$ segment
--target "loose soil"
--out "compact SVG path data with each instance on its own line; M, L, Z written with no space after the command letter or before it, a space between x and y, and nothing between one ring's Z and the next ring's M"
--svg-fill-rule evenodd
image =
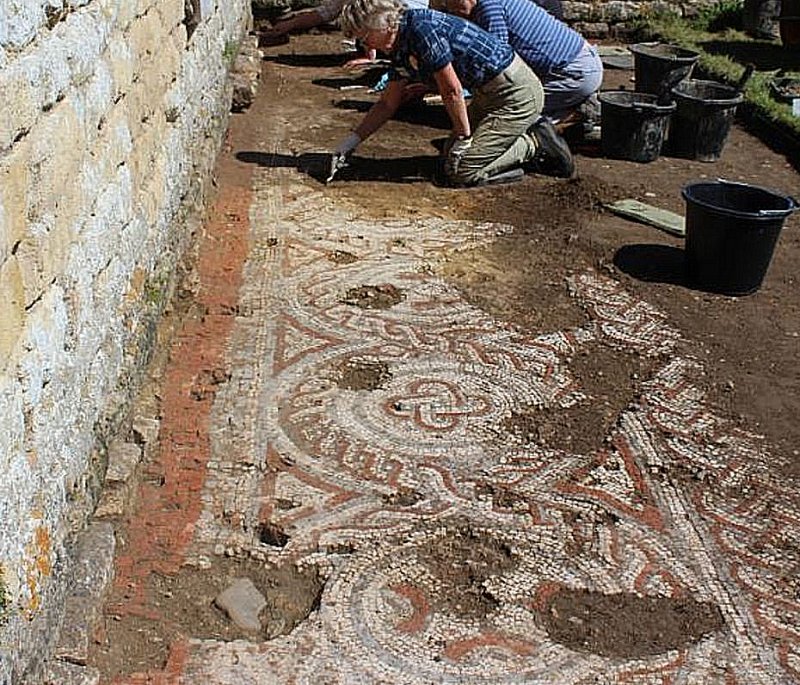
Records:
M305 619L318 605L324 583L313 569L299 570L293 566L273 567L257 561L227 558L214 561L211 567L203 569L191 566L185 567L175 576L151 574L145 591L150 598L149 606L159 614L150 618L133 615L106 617L93 654L93 661L107 678L164 667L171 643L180 638L214 639L227 641L239 639L262 641L286 634ZM239 629L213 601L236 578L248 577L266 599L267 605L261 614L262 631L258 635Z
M337 375L337 384L340 388L352 390L366 390L371 391L380 388L392 378L387 362L367 360L350 359L340 365Z
M610 594L578 590L561 589L548 598L538 616L539 620L551 639L572 649L617 658L637 658L683 648L709 634L720 630L725 626L722 614L716 605L696 601L692 598L641 597L628 593Z
M341 302L345 304L356 306L365 309L387 309L401 302L404 298L403 292L391 284L382 284L378 285L364 285L348 290Z
M746 429L763 434L778 478L800 478L800 376L797 371L800 336L797 271L800 260L800 216L788 218L762 289L751 296L734 298L699 291L686 279L682 240L607 212L604 204L629 197L683 214L680 188L691 180L720 177L797 194L800 177L787 160L735 125L721 159L712 165L665 156L647 165L604 159L596 145L575 143L578 177L567 181L528 175L519 184L457 191L435 186L436 144L449 130L442 106L422 105L405 109L364 145L325 193L355 204L365 217L385 218L419 216L509 224L514 229L488 244L451 254L438 265L439 272L468 301L526 334L560 330L585 324L587 316L568 293L566 279L591 267L618 280L633 294L663 310L684 336L678 351L696 356L706 365L704 384L715 411ZM323 32L292 37L289 43L266 48L261 93L249 111L234 115L217 172L219 184L246 185L252 165L293 167L303 174L310 190L319 190L324 157L360 118L376 97L365 89L340 91L341 86L373 84L381 74L375 70L353 74L341 68L346 59L338 33ZM233 577L249 576L267 597L271 606L263 637L287 632L316 605L321 587L317 577L232 559L218 562L209 571L187 570L174 577L151 576L149 589L170 622L127 617L122 621L109 620L94 659L106 675L143 670L162 664L169 642L179 635L228 639L244 636L210 603ZM571 648L609 656L639 656L683 646L722 626L718 608L686 598L654 598L564 590L549 597L540 618L550 636ZM503 428L523 440L583 454L598 448L621 409L631 403L653 370L652 363L595 345L569 364L589 398L565 413L532 407L514 414ZM492 615L497 601L484 589L484 580L517 564L509 550L492 538L465 528L454 530L418 554L445 590L436 600L442 610L477 617ZM391 307L402 301L403 293L389 284L364 285L345 293L343 301L365 308ZM340 368L339 384L357 390L376 389L386 378L384 368ZM478 494L491 497L497 507L524 508L525 499L510 488L483 485ZM607 70L605 88L632 87L632 71ZM198 399L205 398L223 378L213 370L196 382ZM414 491L399 491L386 499L389 505L412 506L422 497ZM287 543L281 530L263 530L262 541L280 546ZM330 253L330 261L345 265L356 258L348 252ZM292 507L292 502L278 501L276 507ZM683 474L688 479L702 479L702 474Z
M535 443L543 447L583 454L599 449L623 409L633 401L639 393L640 383L648 378L654 362L639 356L630 355L595 343L584 348L570 363L570 370L588 397L569 409L555 409L531 407L513 413L501 424L501 431L509 434L524 443Z
M425 566L436 582L436 589L429 598L433 609L461 617L486 618L499 606L499 601L486 590L485 581L492 576L498 576L518 565L509 547L489 534L464 526L449 528L444 536L434 538L420 547L417 554L419 562Z

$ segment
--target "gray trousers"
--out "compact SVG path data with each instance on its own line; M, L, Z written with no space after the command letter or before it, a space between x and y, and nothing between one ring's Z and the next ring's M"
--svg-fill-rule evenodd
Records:
M543 114L552 119L557 120L598 91L602 83L604 70L603 65L596 48L586 42L581 52L570 64L552 70L543 77L543 85L545 93L545 104Z
M535 142L527 132L528 128L540 117L544 102L544 91L538 76L516 55L514 61L499 75L474 91L469 113L472 129L472 145L462 158L456 172L449 180L457 185L475 185L494 175L533 160L536 148Z

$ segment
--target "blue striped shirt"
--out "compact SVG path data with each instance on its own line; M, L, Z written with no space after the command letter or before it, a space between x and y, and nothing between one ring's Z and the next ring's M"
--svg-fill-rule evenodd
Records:
M511 46L538 76L545 76L551 69L565 66L576 58L584 45L584 38L577 32L554 17L541 7L531 0L478 0L469 19Z
M433 80L433 73L451 63L462 85L473 90L488 82L507 68L514 58L513 49L473 23L457 17L432 10L417 10L411 9L404 12L398 30L397 42L392 54L392 65L389 76L391 80L407 79L429 83Z

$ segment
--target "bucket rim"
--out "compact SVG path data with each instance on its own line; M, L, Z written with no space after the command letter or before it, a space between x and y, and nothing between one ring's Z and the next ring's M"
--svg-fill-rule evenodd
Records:
M675 102L671 101L666 104L658 104L657 100L660 97L656 94L634 91L617 89L613 90L600 91L597 95L600 102L633 110L648 110L660 114L666 114L675 110L677 106ZM618 102L608 96L621 95L640 98L640 101L626 103Z
M681 190L681 195L685 201L715 212L738 218L760 221L764 221L779 218L784 218L800 208L800 203L792 196L766 187L723 179L693 181L684 185ZM755 212L747 212L718 206L689 195L690 189L699 186L723 186L721 185L746 187L750 190L756 190L786 201L787 209L768 209Z
M660 41L651 41L632 44L627 46L628 50L635 55L641 55L678 62L695 62L700 58L700 53L696 51L673 44ZM658 46L662 46L674 49L676 52L684 54L664 55L653 54L652 50Z
M735 87L727 84L712 80L706 79L684 79L671 88L671 95L682 98L686 100L697 101L712 105L732 105L739 104L743 101L744 97L743 93ZM727 98L704 98L682 92L682 88L692 84L712 85L731 92L731 97Z

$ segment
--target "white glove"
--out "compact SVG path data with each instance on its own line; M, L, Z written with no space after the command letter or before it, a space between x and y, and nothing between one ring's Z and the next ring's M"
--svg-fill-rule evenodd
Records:
M362 141L359 135L354 132L350 132L347 137L340 142L335 149L335 154L346 157L353 152Z
M445 172L448 177L455 176L457 172L462 159L466 152L471 148L472 142L472 136L463 138L451 138L445 146L445 160L444 164Z
M325 183L332 181L338 171L347 165L347 158L356 148L361 143L361 138L355 132L351 132L348 136L339 143L329 158L326 173Z

